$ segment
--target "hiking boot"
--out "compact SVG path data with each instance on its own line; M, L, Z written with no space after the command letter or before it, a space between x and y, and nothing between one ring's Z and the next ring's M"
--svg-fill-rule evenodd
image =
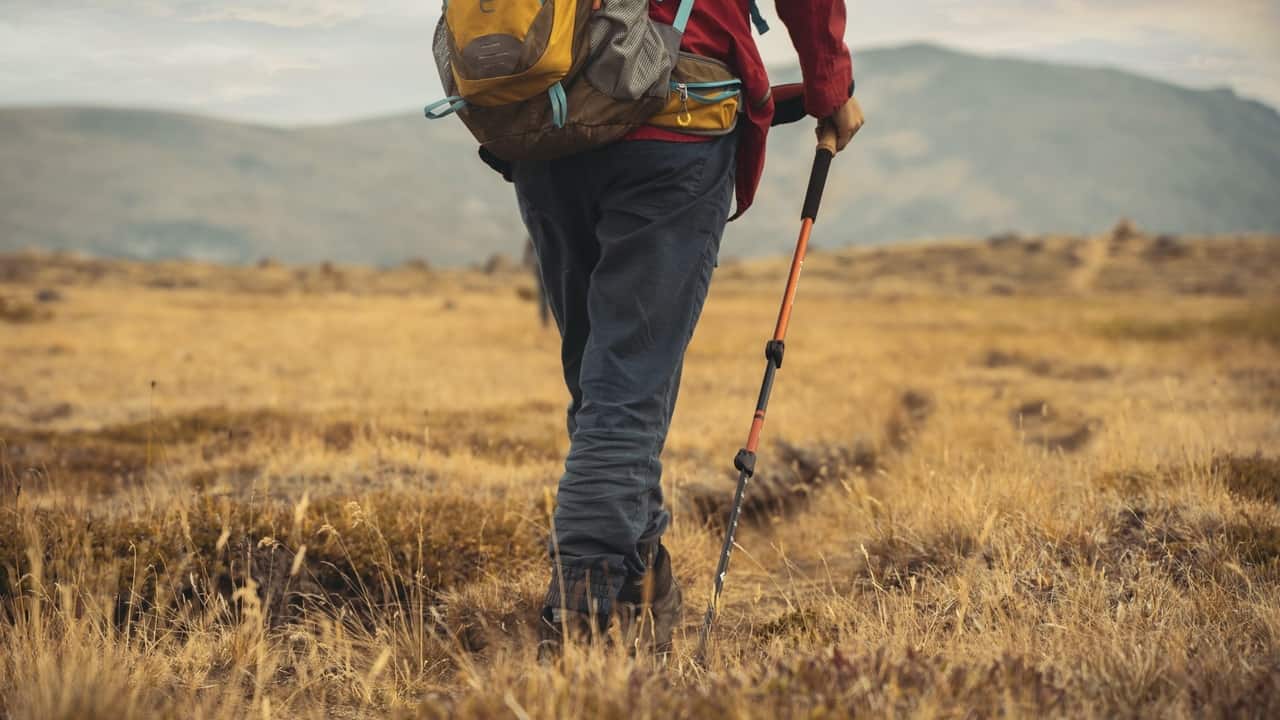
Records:
M587 614L556 608L544 608L539 616L538 629L538 659L548 660L560 655L565 642L587 644L604 635L604 631Z
M672 571L670 555L664 546L655 543L647 552L641 552L646 557L648 570L644 575L628 577L617 597L613 609L618 621L620 637L630 653L651 653L660 658L665 658L672 650L673 631L680 621L682 612L682 593Z
M613 597L622 578L616 578L612 584L606 568L594 572L581 567L565 567L554 573L538 621L539 645L539 657L544 659L559 652L565 640L572 642L590 643L604 637L607 631L614 604ZM563 579L564 591L560 591Z

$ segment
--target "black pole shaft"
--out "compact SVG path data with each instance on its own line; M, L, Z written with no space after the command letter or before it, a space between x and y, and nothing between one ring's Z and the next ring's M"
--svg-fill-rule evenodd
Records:
M735 460L735 466L740 470L733 503L727 523L725 536L713 582L713 596L705 614L700 634L698 656L700 661L704 660L711 629L713 625L729 564L735 539L736 532L747 487L754 472L754 453L743 450ZM762 413L766 410L771 393L775 374L779 366L775 359L769 358L757 403L757 413Z

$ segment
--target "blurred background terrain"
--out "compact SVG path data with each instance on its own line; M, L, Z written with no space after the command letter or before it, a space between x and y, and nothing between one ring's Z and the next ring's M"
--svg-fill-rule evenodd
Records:
M820 242L827 246L989 235L1007 231L1078 234L1100 232L1124 216L1157 233L1280 232L1280 117L1273 108L1225 90L1193 90L1122 71L984 56L920 44L854 53L860 96L870 118L846 171L833 180ZM523 235L510 187L475 158L474 140L456 119L431 122L414 113L333 125L284 128L153 111L80 107L0 110L0 250L36 247L142 259L187 258L243 263L269 258L287 262L338 262L386 265L417 257L443 266L476 263L498 252L518 256ZM813 144L809 128L788 127L773 133L764 183L754 210L730 226L723 246L726 257L780 254L790 245ZM774 70L775 83L799 79L795 67Z

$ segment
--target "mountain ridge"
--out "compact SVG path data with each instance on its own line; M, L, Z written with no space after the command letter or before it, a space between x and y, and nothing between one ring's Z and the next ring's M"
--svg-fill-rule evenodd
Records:
M975 55L930 44L910 44L854 54L860 95L868 114L868 127L833 171L820 242L826 245L871 244L941 236L980 236L1006 231L1083 233L1102 231L1124 215L1158 232L1219 233L1280 230L1280 112L1224 89L1192 89L1115 68L1063 65L1031 59ZM457 121L429 122L414 114L372 116L338 124L283 126L236 122L179 111L65 106L0 109L0 249L34 246L128 257L187 257L242 263L272 256L281 260L392 263L416 256L445 265L472 263L495 251L518 252L523 233L509 186L474 158L474 142ZM728 229L723 252L735 256L770 254L789 245L813 142L807 126L775 129L757 207ZM776 83L792 80L799 72L793 67L773 70Z

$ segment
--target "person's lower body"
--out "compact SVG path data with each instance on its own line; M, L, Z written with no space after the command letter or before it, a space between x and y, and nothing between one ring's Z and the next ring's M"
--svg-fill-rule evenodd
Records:
M594 630L604 630L613 616L624 622L648 602L678 613L678 592L661 538L671 518L663 505L660 457L675 406L684 355L705 300L733 194L734 136L696 143L626 141L553 161L515 163L513 175L521 212L534 243L548 302L561 334L564 377L571 399L568 411L569 452L559 486L550 547L552 575L543 616L552 623L571 617ZM650 624L653 635L670 634L669 620Z

